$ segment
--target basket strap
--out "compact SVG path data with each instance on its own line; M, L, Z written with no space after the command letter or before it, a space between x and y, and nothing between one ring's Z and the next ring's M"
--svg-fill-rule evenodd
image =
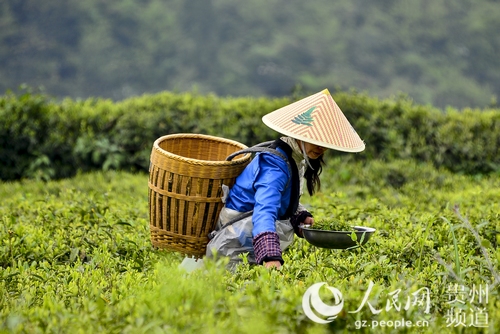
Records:
M288 170L290 175L292 175L292 168L289 161L287 157L276 149L268 146L272 145L275 141L268 141L253 146L245 149L243 149L233 153L226 158L227 161L230 161L235 157L242 154L250 153L267 152L278 156L282 158L287 164Z
M275 154L279 156L285 160L285 161L289 161L288 160L285 155L284 155L276 149L268 147L275 141L268 141L253 146L245 149L243 149L233 153L226 158L227 161L230 161L235 157L239 155L248 153L267 152Z

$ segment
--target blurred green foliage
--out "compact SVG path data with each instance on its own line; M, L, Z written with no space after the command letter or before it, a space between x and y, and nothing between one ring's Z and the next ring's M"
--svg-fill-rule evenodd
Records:
M319 0L308 3L296 0L254 1L208 0L130 0L126 1L76 0L3 0L0 8L0 93L24 83L34 86L43 86L53 96L79 98L100 97L118 100L147 93L197 90L203 94L214 93L221 96L286 96L299 86L309 92L329 87L344 90L355 88L381 98L391 97L399 92L407 93L420 104L431 104L443 109L448 105L458 108L496 106L500 91L500 40L497 36L500 29L500 3L494 0L417 0L404 2L391 0Z

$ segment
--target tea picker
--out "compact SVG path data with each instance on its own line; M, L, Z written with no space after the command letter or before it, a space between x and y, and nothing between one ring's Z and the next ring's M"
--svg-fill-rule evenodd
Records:
M323 154L327 148L351 153L364 151L365 145L326 89L265 115L262 119L265 125L283 135L280 139L249 148L240 143L221 138L201 135L183 134L165 136L156 141L152 151L149 184L150 227L153 246L179 251L187 256L182 265L189 270L198 267L203 254L210 258L215 252L219 255L229 257L231 261L240 262L242 254L248 254L249 262L279 267L283 262L281 254L293 241L294 233L302 237L301 225L314 223L312 216L299 202L304 183L311 194L318 188Z
M365 145L333 99L327 89L283 107L266 115L262 119L265 125L283 135L271 148L281 153L282 157L274 152L259 152L238 177L234 185L230 190L220 214L217 226L207 247L207 258L215 251L219 255L228 256L233 263L239 263L241 254L247 254L248 263L262 264L268 267L280 267L283 263L282 252L293 242L294 234L303 237L300 225L314 223L312 216L299 202L304 183L311 196L319 187L319 176L322 168L324 151L331 149L347 152L359 152L364 150Z

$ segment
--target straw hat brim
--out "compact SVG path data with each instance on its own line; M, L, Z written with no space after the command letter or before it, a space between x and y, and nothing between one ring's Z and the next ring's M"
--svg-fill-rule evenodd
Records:
M312 144L339 151L355 153L365 150L365 144L354 129L332 97L327 89L322 91L285 106L263 116L262 120L265 125L281 134Z
M304 136L298 135L290 131L276 127L272 123L268 122L264 117L262 120L265 125L274 130L286 136L299 140L312 144L330 149L351 153L356 153L361 152L365 150L365 145L363 142L360 146L352 148L343 147L310 138Z

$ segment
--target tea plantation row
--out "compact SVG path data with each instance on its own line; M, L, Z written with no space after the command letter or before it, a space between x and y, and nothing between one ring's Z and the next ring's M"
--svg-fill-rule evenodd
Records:
M233 272L225 270L224 261L205 261L205 269L187 273L178 267L184 256L178 253L153 249L149 241L147 190L147 175L113 171L79 174L71 179L45 182L33 180L0 183L0 333L326 333L340 332L420 333L492 333L500 327L499 273L500 253L498 249L500 225L500 179L498 175L472 176L453 174L443 168L438 170L430 164L404 160L382 161L357 161L340 156L331 156L322 178L322 191L315 196L301 199L318 219L336 217L359 225L375 227L377 231L364 247L346 251L317 248L298 238L284 254L286 263L280 271L242 265ZM326 325L309 320L302 307L302 298L309 287L322 281L342 292L343 307L337 318ZM336 303L331 294L322 290L322 299Z
M280 99L219 97L212 95L203 96L192 93L178 94L167 92L131 98L120 102L92 99L80 101L71 100L55 101L42 94L33 93L28 89L17 94L9 93L0 97L0 180L15 180L23 178L54 179L74 176L78 171L106 170L147 171L151 149L154 141L161 136L174 133L202 133L236 140L249 146L275 138L278 134L267 128L260 120L263 115L302 97L296 96ZM333 97L366 143L366 150L355 157L360 160L382 159L388 160L409 158L428 162L438 167L442 166L452 171L473 174L500 171L500 112L496 110L438 110L429 106L416 105L404 97L381 101L359 93L337 93Z

